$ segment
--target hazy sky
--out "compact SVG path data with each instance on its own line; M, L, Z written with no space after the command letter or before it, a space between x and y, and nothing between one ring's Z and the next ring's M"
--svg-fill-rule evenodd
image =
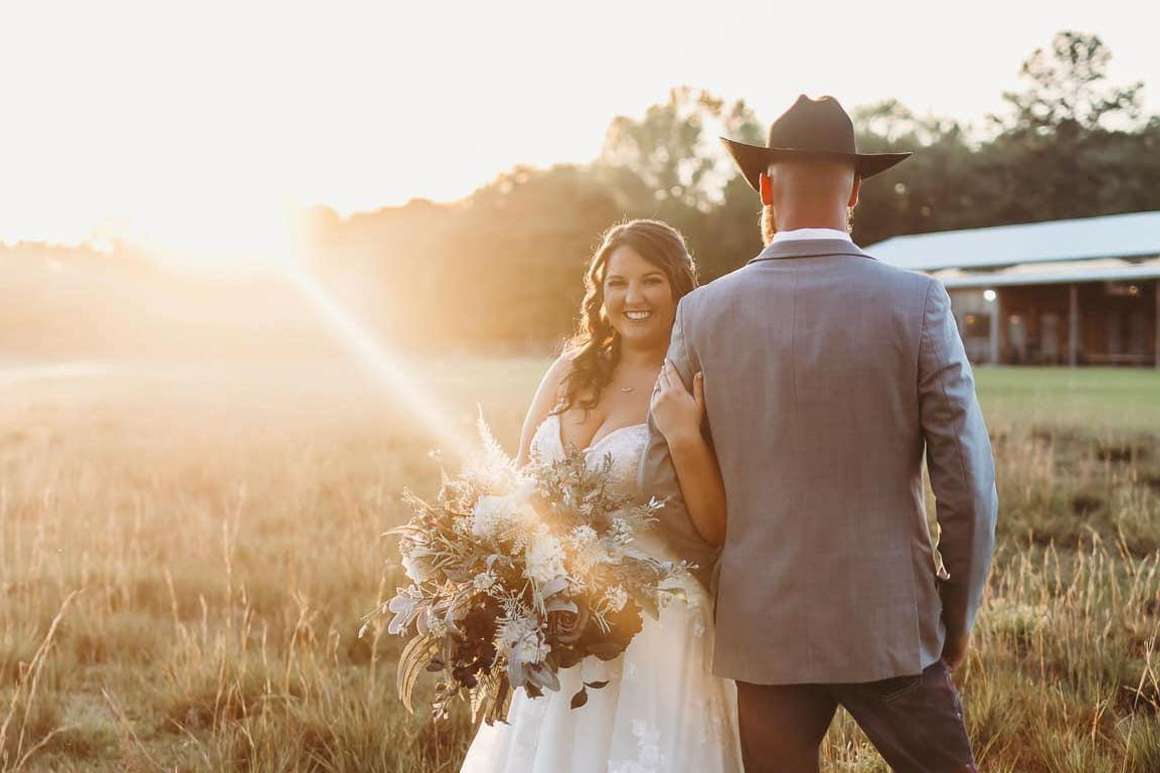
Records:
M1128 0L844 3L766 2L548 2L265 2L41 1L0 3L0 101L0 239L80 240L95 233L124 232L152 243L192 251L281 249L278 233L287 208L324 202L344 213L404 202L415 195L442 200L460 197L515 164L590 160L598 153L608 122L617 114L638 115L681 83L749 101L768 123L800 93L835 95L848 107L894 96L915 110L971 120L1000 108L1000 92L1017 87L1018 64L1062 28L1098 33L1114 54L1111 72L1115 82L1145 80L1148 109L1160 110L1160 48L1154 43L1159 12Z

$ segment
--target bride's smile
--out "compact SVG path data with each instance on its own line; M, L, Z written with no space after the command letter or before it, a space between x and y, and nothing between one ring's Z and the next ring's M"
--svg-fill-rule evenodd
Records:
M646 349L655 348L660 349L666 346L675 311L675 302L671 284L664 272L643 257L629 245L621 245L609 257L603 284L604 308L610 324L629 347Z

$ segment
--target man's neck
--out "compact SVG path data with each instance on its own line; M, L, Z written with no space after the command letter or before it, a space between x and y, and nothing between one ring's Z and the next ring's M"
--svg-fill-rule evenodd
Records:
M834 230L845 231L847 227L847 222L843 219L817 218L809 218L797 219L785 218L783 222L778 222L777 227L778 231L790 231L809 228L816 229L830 229Z
M831 211L814 209L808 210L798 210L788 207L783 210L775 210L777 231L788 231L806 228L824 228L845 231L847 226L847 211L845 207L837 208Z

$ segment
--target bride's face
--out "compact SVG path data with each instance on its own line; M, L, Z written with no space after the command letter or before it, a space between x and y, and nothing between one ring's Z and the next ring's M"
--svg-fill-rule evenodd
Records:
M672 287L665 273L658 267L647 261L628 245L621 245L610 255L606 267L603 287L605 312L612 326L627 344L637 347L667 347L675 311Z

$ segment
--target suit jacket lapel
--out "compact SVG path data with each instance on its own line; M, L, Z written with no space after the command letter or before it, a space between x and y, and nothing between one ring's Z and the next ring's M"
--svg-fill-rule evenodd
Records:
M797 239L778 242L768 246L748 263L778 259L834 256L841 255L875 259L851 242L836 238L834 239Z

